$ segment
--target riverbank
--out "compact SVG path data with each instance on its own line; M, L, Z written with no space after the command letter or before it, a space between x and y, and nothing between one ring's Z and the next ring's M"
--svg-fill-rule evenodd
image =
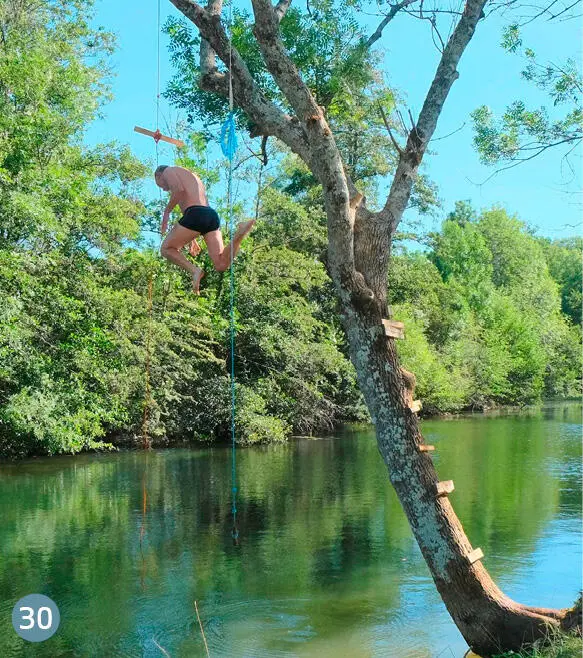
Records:
M580 658L583 653L583 642L581 637L569 636L558 636L548 647L537 649L523 653L505 653L495 658Z
M580 658L583 653L583 640L581 635L582 629L582 597L580 595L570 611L568 618L571 629L571 633L557 632L551 634L548 645L535 648L533 651L520 655L520 658ZM505 654L499 658L511 658L512 654Z
M419 413L420 420L428 422L439 421L449 421L476 418L510 417L515 415L535 417L557 407L568 408L579 405L583 412L583 401L579 398L545 400L538 404L521 406L513 405L490 406L481 411L468 409L455 413L442 412L427 414ZM108 437L98 444L73 452L60 452L50 455L39 453L32 453L20 455L0 455L0 463L12 463L25 460L64 455L135 451L143 450L146 444L143 437L129 437L117 433ZM175 449L221 447L231 446L230 437L220 440L190 440L183 438L166 437L158 440L154 437L148 437L151 449ZM339 433L369 431L371 427L371 423L339 423L325 432L319 432L312 435L290 434L284 440L264 441L260 445L274 445L302 439L315 440L333 437ZM237 448L243 448L258 444L238 443Z

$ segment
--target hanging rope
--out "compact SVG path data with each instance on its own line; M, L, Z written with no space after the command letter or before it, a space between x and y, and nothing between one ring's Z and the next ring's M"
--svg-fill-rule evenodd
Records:
M160 101L160 76L161 68L160 64L161 60L160 58L161 40L161 0L158 0L157 7L157 89L156 112L156 131L160 130L159 129ZM156 140L156 147L158 146L158 142Z
M230 242L230 368L231 390L231 431L232 457L231 461L232 473L232 513L233 521L232 536L236 544L239 536L237 525L237 504L236 453L236 428L235 424L236 402L235 373L235 291L234 268L234 249L233 240L235 232L232 195L233 161L237 146L236 126L234 116L234 109L232 79L232 0L230 0L229 5L228 23L229 39L229 114L221 129L220 144L223 153L229 160L227 187L227 200Z
M153 274L150 273L148 284L148 319L147 324L146 347L145 376L145 392L144 407L142 427L142 433L143 449L148 451L151 447L151 442L149 436L149 416L151 401L152 401L150 379L151 357L152 315L153 317Z
M153 316L153 295L154 273L150 271L148 282L148 315L146 349L145 380L145 389L144 410L142 428L143 448L148 451L151 447L151 442L149 436L149 412L152 399L150 381L151 349L152 322ZM156 133L159 133L160 95L160 51L161 41L160 37L161 33L161 0L157 1L157 68L156 91ZM159 166L159 140L155 137L156 168ZM161 205L161 189L159 189L159 199ZM162 238L160 234L160 243Z

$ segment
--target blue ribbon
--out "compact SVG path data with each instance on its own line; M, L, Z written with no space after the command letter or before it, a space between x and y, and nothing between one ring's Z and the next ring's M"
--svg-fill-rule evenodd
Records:
M220 145L223 153L231 162L237 149L237 144L236 127L234 117L234 113L230 112L226 120L222 125L220 139Z

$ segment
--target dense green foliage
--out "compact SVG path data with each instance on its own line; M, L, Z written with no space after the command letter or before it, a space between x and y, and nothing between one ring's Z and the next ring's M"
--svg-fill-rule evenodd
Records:
M577 276L573 261L580 258L581 242L554 243L534 237L522 222L498 208L475 215L467 203L460 203L443 224L441 233L429 235L431 246L426 254L404 252L395 257L390 276L390 289L396 317L405 318L409 337L400 349L405 365L419 376L419 396L428 410L458 409L462 407L482 408L494 404L531 404L543 397L570 397L579 393L581 327L572 323L574 318L561 312L573 295L576 284L566 285L561 282Z
M110 427L116 428L128 415L119 398L110 394L113 387L130 385L115 374L115 344L128 312L114 291L100 285L99 274L103 262L121 252L122 239L138 236L141 205L133 199L133 182L144 175L145 168L124 149L112 144L88 150L80 145L83 127L94 117L106 95L103 58L111 48L111 35L90 30L87 2L41 3L33 11L21 2L3 2L0 9L2 43L0 69L0 454L73 451L89 446Z
M156 443L221 440L229 435L228 277L212 272L207 256L202 256L207 274L200 299L193 296L186 275L165 263L145 240L159 224L159 206L138 202L139 182L148 172L125 148L111 143L90 149L82 145L83 131L108 95L105 59L112 46L112 36L89 28L91 6L84 2L46 3L30 14L17 2L3 2L0 16L3 38L0 62L0 456L74 452L91 447L140 443L146 436ZM439 233L430 236L426 252L397 249L390 277L390 294L396 317L407 322L407 339L398 345L404 365L418 376L418 394L428 412L534 402L545 396L566 397L577 394L580 365L580 240L553 242L531 235L521 222L497 208L477 216L467 204L459 204ZM295 158L280 153L259 186L257 228L246 242L236 264L238 440L243 443L282 441L291 433L308 434L327 430L341 422L367 419L346 349L325 264L326 231L319 187ZM299 48L295 56L305 58L330 112L347 125L346 154L353 148L353 173L374 195L375 161L390 155L386 136L364 124L366 117L336 104L334 77L323 77L315 54ZM219 167L208 169L204 136L193 135L178 162L199 172L222 216ZM436 206L431 184L420 182L414 202L422 210ZM255 184L256 168L239 170L244 185ZM355 105L378 101L372 86ZM298 31L298 17L291 13L285 28ZM348 44L332 38L330 56ZM361 131L369 136L360 144L350 140ZM355 37L350 56L358 59L360 51ZM354 90L365 83L355 69Z

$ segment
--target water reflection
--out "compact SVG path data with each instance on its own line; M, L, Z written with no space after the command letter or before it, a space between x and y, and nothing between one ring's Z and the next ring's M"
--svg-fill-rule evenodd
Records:
M183 450L53 459L1 467L0 656L162 656L156 642L174 658L206 655L194 609L197 600L212 656L416 657L465 653L465 644L443 609L392 489L371 432L363 429L334 438L238 452L240 544L234 547L231 537L230 454L224 449ZM436 445L435 461L441 478L456 481L451 500L474 546L483 547L485 564L508 592L526 603L566 605L575 597L581 578L579 528L581 513L581 405L552 405L526 414L423 422L426 439ZM52 639L40 645L26 645L10 628L10 612L15 601L31 591L49 594L61 607L62 627Z

